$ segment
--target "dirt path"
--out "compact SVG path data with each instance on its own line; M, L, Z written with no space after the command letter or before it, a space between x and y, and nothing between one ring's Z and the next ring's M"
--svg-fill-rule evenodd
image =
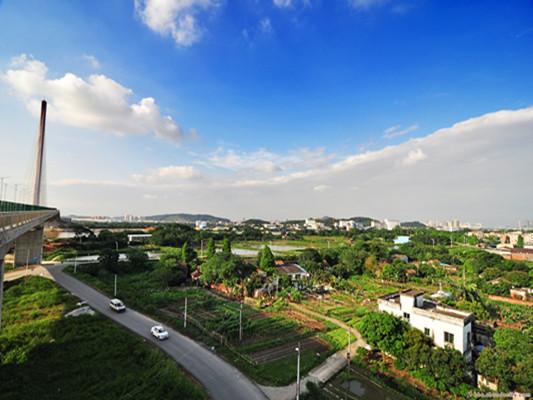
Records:
M529 306L533 305L533 302L517 299L493 295L488 295L489 299L499 301L505 302L513 304L524 305Z
M291 303L290 306L302 312L333 323L346 330L356 337L356 340L352 343L351 343L349 351L352 356L354 355L357 348L360 347L364 347L370 350L370 346L363 341L359 332L355 328L351 327L340 321L334 318L326 316L310 310L303 306L299 304ZM345 348L347 349L341 350L346 357L349 348Z

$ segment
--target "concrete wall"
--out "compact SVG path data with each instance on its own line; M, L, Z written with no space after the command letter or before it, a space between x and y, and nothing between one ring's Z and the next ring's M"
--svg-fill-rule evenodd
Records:
M43 238L44 228L41 226L35 228L16 239L15 244L15 250L14 267L36 264L40 264L42 260Z

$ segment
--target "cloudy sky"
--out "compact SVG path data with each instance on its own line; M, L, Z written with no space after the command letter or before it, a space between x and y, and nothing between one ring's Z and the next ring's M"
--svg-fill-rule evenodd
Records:
M519 220L533 220L533 182L533 3L529 0L241 0L106 0L76 1L0 0L0 178L5 176L2 198L20 200L30 192L23 186L31 168L38 126L41 99L48 102L46 149L47 203L67 215L148 215L166 213L207 213L232 219L255 218L284 220L290 218L364 216L412 221L461 219L490 226L517 226Z

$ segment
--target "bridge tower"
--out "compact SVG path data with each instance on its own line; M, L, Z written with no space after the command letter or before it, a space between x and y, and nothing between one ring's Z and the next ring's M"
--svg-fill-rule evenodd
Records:
M37 158L35 175L34 190L33 205L40 206L38 205L43 205L42 196L43 165L44 153L45 126L46 120L47 102L44 99L41 104L41 113L40 122L38 143L37 150Z
M17 267L30 264L40 264L42 259L44 225L34 227L32 230L17 238L15 242L15 249L14 266ZM38 206L44 206L45 200L44 170L45 127L46 121L47 101L43 100L41 104L41 110L35 169L33 187L34 185L33 201L33 205Z

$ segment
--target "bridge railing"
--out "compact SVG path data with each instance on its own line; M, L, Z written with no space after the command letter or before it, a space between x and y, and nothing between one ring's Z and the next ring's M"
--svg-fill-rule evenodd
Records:
M16 227L22 225L38 220L45 217L49 217L59 212L52 208L51 210L36 211L16 212L0 212L0 232L8 230Z
M0 200L0 212L10 212L31 211L52 210L56 210L53 208L23 203L11 202L3 200Z

